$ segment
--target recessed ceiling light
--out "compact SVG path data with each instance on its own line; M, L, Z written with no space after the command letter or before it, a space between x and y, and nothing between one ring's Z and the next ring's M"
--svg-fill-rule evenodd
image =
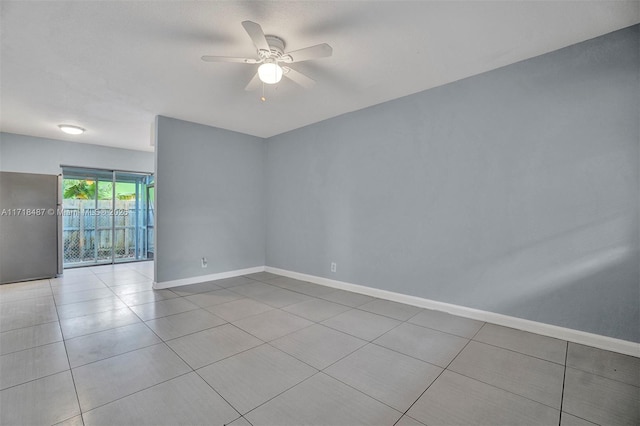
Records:
M84 133L85 131L86 130L78 126L66 124L61 124L57 126L61 129L60 130L68 134L74 135L78 135Z

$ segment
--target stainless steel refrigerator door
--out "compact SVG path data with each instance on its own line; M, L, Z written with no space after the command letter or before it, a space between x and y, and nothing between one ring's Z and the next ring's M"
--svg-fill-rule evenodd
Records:
M7 172L0 172L0 284L34 279L54 277L58 274L58 216L56 212L58 200L58 176Z

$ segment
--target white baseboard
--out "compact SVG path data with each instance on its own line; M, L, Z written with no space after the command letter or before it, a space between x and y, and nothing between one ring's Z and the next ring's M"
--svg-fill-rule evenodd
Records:
M159 282L153 282L153 289L163 289L193 284L234 277L260 272L265 270L264 265L255 267L238 270L224 272L205 275L197 276L169 281Z
M300 280L348 291L428 309L441 311L459 316L491 323L551 337L636 357L640 357L640 343L632 342L586 332L519 318L442 302L427 299L335 280L267 266L262 270L272 273Z

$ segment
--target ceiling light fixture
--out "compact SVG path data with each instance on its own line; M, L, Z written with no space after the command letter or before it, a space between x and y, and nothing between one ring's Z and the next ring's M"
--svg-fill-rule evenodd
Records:
M78 126L66 124L61 124L57 126L61 129L60 130L68 134L74 135L78 135L84 133L85 129Z
M282 78L283 74L283 69L277 63L273 62L266 62L259 66L258 70L258 74L261 81L267 84L275 84L279 82Z

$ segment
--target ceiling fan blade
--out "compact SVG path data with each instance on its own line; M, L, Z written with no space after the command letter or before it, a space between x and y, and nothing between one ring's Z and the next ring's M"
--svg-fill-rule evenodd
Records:
M301 73L296 71L289 67L283 67L284 76L288 78L303 87L308 89L313 87L315 85L315 81Z
M261 83L262 83L257 72L254 76L250 81L245 88L245 91L251 91L255 90L259 88Z
M285 56L291 58L291 60L285 62L299 62L319 58L327 57L331 56L333 51L331 46L325 43L309 47L286 53Z
M219 56L215 56L205 55L201 57L202 61L209 62L223 62L240 63L255 64L259 62L258 60L250 58L227 57Z
M260 25L254 22L250 21L243 21L242 25L252 40L256 48L260 51L265 51L270 54L270 49L264 33Z

